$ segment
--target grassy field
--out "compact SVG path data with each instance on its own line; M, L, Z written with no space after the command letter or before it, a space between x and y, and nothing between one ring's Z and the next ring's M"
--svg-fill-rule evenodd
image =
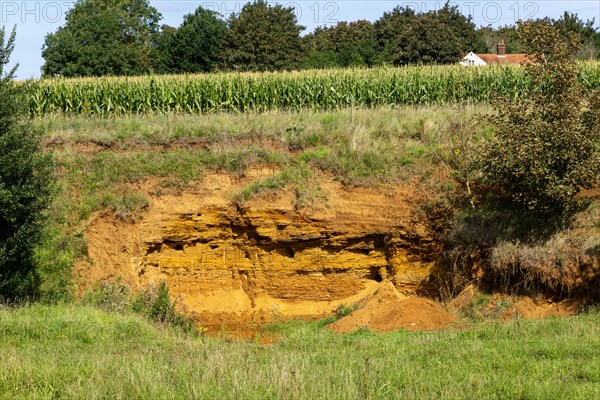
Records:
M338 336L323 328L324 322L282 324L272 328L280 340L265 346L256 341L236 342L191 336L131 314L108 313L95 308L62 302L74 293L71 275L74 261L87 253L83 233L89 216L98 211L109 211L124 219L133 219L154 194L182 192L200 182L208 170L242 177L250 167L271 167L276 174L257 181L231 196L239 204L263 193L293 184L299 208L319 194L319 175L348 185L380 187L414 179L434 200L451 191L453 183L448 174L436 175L457 140L475 141L489 134L489 129L475 122L476 114L490 110L484 105L397 107L401 104L475 103L487 100L498 75L519 83L503 87L514 95L522 89L519 70L418 68L409 69L197 76L123 79L53 80L42 82L32 110L34 127L43 131L44 147L54 153L59 179L44 242L37 254L44 280L43 300L59 304L0 309L0 398L211 398L378 399L467 398L580 399L600 398L600 313L591 313L564 320L530 321L517 320L504 324L485 322L436 332L376 334L366 331ZM547 255L552 269L567 253L579 258L582 249L598 247L597 203L574 225L575 233L566 232L536 249L536 254ZM514 258L532 251L517 243L503 252ZM582 78L591 87L599 82L595 63ZM204 103L196 106L189 101L200 98ZM198 97L198 91L210 91L210 95Z
M347 335L336 335L322 328L323 322L287 324L276 327L281 334L281 340L270 345L261 345L256 342L230 342L209 338L185 336L178 331L154 325L136 316L112 314L95 309L71 305L42 306L34 305L13 309L0 307L0 399L106 398L307 399L462 399L469 398L492 399L591 399L600 397L600 315L593 313L562 320L530 321L517 320L506 324L486 323L446 331L413 333L404 331L383 335L362 331Z

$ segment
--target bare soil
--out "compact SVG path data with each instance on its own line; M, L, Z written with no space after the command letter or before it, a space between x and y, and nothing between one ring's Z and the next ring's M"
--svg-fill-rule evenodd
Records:
M438 304L429 299L416 297L406 297L400 294L391 283L385 282L380 286L379 290L367 299L359 309L331 324L326 327L335 333L348 333L365 328L377 332L389 332L401 329L405 329L413 331L432 330L443 328L456 321L456 317L448 313Z

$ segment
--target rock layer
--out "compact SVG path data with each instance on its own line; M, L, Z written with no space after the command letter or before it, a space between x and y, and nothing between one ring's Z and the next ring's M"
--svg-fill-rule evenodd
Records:
M319 183L325 196L310 207L299 210L296 205L293 188L253 199L241 206L231 202L232 195L249 182L233 180L225 175L213 175L183 194L153 196L140 221L133 223L121 221L110 215L96 215L89 223L86 233L88 245L88 262L82 261L75 267L80 289L85 290L99 280L118 277L135 288L166 280L173 296L180 296L187 308L209 321L226 320L228 316L244 316L251 319L262 319L276 317L316 317L329 313L341 304L348 304L373 291L381 280L390 280L400 292L412 294L431 271L439 248L424 225L413 216L418 197L409 185L377 190L362 188L346 188L331 180Z

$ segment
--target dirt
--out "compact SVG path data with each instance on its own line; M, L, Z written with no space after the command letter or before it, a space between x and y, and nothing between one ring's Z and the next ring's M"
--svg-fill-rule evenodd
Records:
M579 312L581 303L575 300L565 300L557 302L554 302L550 300L536 300L529 297L523 297L514 303L514 311L513 315L527 319L534 320L543 319L553 317L567 317L575 315Z
M469 285L456 297L448 303L448 308L454 315L486 320L498 320L507 321L521 318L531 320L543 319L553 317L567 317L575 315L582 309L582 301L574 299L567 299L559 301L555 301L543 297L535 298L527 296L512 296L504 293L482 294L474 286Z
M415 297L406 297L397 292L394 286L389 283L384 283L375 294L369 297L359 309L327 326L332 331L338 333L350 333L365 328L377 332L389 332L404 329L413 331L432 330L443 328L456 321L456 317L448 313L438 304L428 299Z
M310 319L332 316L338 307L357 305L359 309L328 327L335 332L351 332L363 327L383 333L399 329L429 330L447 327L467 313L484 318L507 320L515 318L533 319L576 314L580 307L577 303L518 298L497 294L485 297L470 286L448 305L449 312L433 301L417 297L417 289L422 289L440 254L441 246L415 211L422 198L417 185L408 182L392 187L373 188L345 187L331 177L324 175L315 178L323 194L308 205L298 209L293 186L277 192L267 192L239 206L232 201L236 193L254 181L275 173L271 168L249 170L240 177L208 172L202 181L181 193L170 193L157 189L157 184L149 181L131 188L148 194L149 205L134 221L125 221L107 213L93 215L84 231L89 253L75 264L74 275L80 296L100 281L118 279L136 289L163 281L168 283L172 297L186 310L195 314L199 324L215 335L233 329L237 336L260 337L258 327L268 323L301 318Z
M384 279L392 282L401 293L412 294L426 280L435 263L440 247L426 227L414 214L419 194L411 182L393 187L370 188L360 187L347 188L327 175L315 177L323 194L308 206L297 209L294 186L277 192L267 192L240 205L233 203L235 194L252 182L274 173L271 169L250 170L240 179L225 174L207 173L201 182L179 194L160 192L151 181L131 188L148 194L149 205L134 222L121 220L110 214L97 214L90 219L85 234L89 254L76 264L74 273L80 295L101 280L119 279L134 289L166 280L173 296L179 298L181 304L198 315L200 323L213 324L236 322L262 323L297 318L315 318L329 316L339 305L357 302L372 293Z

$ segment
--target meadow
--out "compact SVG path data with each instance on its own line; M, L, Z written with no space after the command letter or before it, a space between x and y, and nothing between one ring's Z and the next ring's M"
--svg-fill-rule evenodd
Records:
M280 340L264 346L257 341L233 342L207 337L186 335L174 329L155 325L135 315L109 313L93 308L74 305L36 305L14 308L0 307L0 399L110 398L281 399L420 399L429 398L452 399L478 398L483 399L590 399L600 397L600 315L594 312L567 319L536 321L515 320L504 324L489 322L432 332L409 332L403 330L387 334L377 334L363 330L349 335L337 335L323 328L325 321L282 324L269 327L279 333Z

